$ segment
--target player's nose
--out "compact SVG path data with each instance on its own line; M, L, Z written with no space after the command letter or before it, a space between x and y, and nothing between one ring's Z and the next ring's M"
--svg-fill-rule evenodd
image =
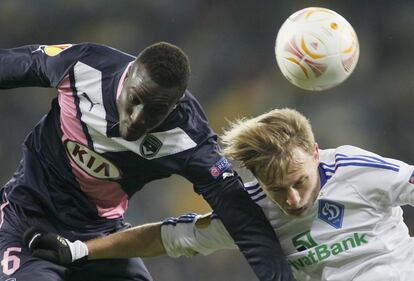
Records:
M143 125L144 125L145 121L143 117L143 106L141 105L137 105L132 108L132 111L129 117L130 117L131 125L134 127L139 127Z
M301 199L299 192L294 188L290 187L289 189L288 187L286 202L288 205L295 208L295 207L299 206Z

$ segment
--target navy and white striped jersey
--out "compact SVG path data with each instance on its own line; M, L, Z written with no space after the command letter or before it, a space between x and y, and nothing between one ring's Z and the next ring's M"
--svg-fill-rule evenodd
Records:
M45 211L67 227L88 227L92 229L97 225L109 223L122 218L128 204L128 199L148 182L178 174L192 182L196 192L202 195L220 216L235 240L243 243L242 250L248 258L264 260L254 265L254 270L264 280L290 280L291 275L286 262L283 258L276 237L260 209L251 202L247 194L243 191L241 181L228 162L220 153L215 134L210 128L206 117L197 100L187 90L176 107L161 125L136 141L125 141L119 134L116 100L120 94L127 71L135 57L106 46L87 43L71 45L33 45L0 51L0 89L30 86L55 87L58 92L57 98L53 100L50 111L37 125L27 137L23 145L23 158L20 166L13 177L6 185L4 191L8 200L29 209ZM251 221L249 213L254 213L263 220Z
M18 196L22 187L59 215L68 214L65 209L53 210L65 206L55 202L68 201L79 206L68 211L84 212L85 198L93 211L86 215L85 219L98 217L111 219L122 217L127 208L128 198L150 181L167 177L174 173L183 175L193 182L197 190L215 181L209 170L217 163L228 169L229 165L219 154L214 134L208 126L207 120L199 104L193 96L187 91L179 104L162 125L151 133L133 142L124 141L119 135L116 99L120 93L127 69L133 57L110 48L91 44L71 45L60 46L62 52L50 53L50 49L59 47L53 46L29 46L14 50L6 56L2 55L2 65L7 63L10 67L0 75L1 87L19 86L55 86L58 91L58 97L53 102L49 114L44 117L24 142L24 156L20 172L6 190L9 200L26 204L24 196ZM40 189L34 185L30 170L32 166L39 167L45 177L51 181L46 189ZM69 215L63 221L72 220Z
M414 259L414 240L409 235L408 230L403 220L401 206L407 204L414 205L414 167L400 161L380 156L362 149L351 146L342 146L335 149L320 150L320 159L319 172L321 180L321 190L313 208L305 216L298 218L289 217L273 202L265 194L257 181L245 185L251 197L262 209L280 240L284 252L298 280L314 281L319 280L328 281L356 280L360 281L371 280L390 280L407 281L412 280ZM192 223L189 216L185 221L179 217L172 225L173 218L165 221L162 230L162 238L168 254L172 256L191 255L195 253L209 254L219 249L232 249L236 248L230 237L218 219L213 219L208 226L195 227L200 216L192 215Z

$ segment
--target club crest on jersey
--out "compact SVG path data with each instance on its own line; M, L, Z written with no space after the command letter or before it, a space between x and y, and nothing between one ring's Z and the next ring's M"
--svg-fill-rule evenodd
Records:
M42 45L40 46L35 50L32 52L41 52L49 56L55 56L59 54L66 49L72 46L72 44L61 44L57 45Z
M321 199L319 202L318 217L333 227L338 229L342 227L343 218L344 214L344 207L342 204L335 202L327 200Z
M159 151L162 146L162 142L156 137L153 135L150 134L146 135L141 143L140 148L141 155L145 157L146 158L151 158L155 156Z
M231 165L226 158L222 157L209 169L209 171L212 177L216 179L217 178L226 171L230 169L231 167ZM224 180L224 177L223 178Z
M82 170L91 176L95 178L102 179L111 179L113 180L121 178L121 173L117 166L110 161L105 158L101 155L82 144L74 141L69 140L65 140L64 144L67 154L72 161Z

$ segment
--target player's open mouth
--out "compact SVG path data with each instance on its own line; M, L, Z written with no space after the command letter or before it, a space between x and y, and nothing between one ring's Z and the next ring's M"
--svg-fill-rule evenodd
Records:
M139 133L139 130L136 129L130 126L127 126L126 128L128 132L128 133L135 134Z
M129 122L124 122L124 127L128 133L133 134L143 134L143 132L145 129L143 127L139 126L138 127L133 125Z
M136 129L132 127L126 127L128 134L128 135L136 137L138 137L142 136L145 132L144 130L140 129Z
M292 215L299 215L303 213L305 211L306 207L304 205L304 207L293 209L287 209L287 212Z
M145 133L141 130L135 128L131 126L129 126L124 123L125 124L120 124L120 131L122 138L123 138L128 141L135 141Z

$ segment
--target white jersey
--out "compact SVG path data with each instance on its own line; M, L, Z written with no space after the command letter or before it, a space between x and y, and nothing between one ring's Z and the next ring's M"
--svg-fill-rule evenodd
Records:
M320 150L320 161L319 170L321 181L320 193L312 209L305 217L293 218L286 216L277 205L268 199L257 183L246 184L246 189L254 201L261 206L279 238L284 252L298 280L314 281L318 280L335 281L355 280L362 281L409 281L414 279L414 241L409 235L408 230L403 221L401 205L414 204L414 167L400 161L382 157L367 151L351 146L342 146L336 149ZM195 253L208 254L218 249L236 248L227 232L218 219L213 219L208 226L195 227L198 216L192 215L165 221L162 231L162 237L167 253L171 256L185 255L189 256Z

